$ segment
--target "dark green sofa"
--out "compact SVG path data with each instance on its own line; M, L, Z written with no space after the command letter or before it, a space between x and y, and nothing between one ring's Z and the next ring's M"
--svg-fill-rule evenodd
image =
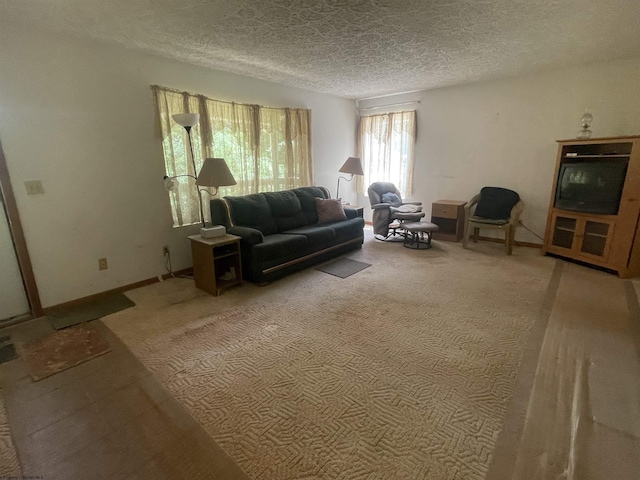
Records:
M356 210L344 209L348 219L338 222L319 224L315 198L327 199L331 196L325 187L303 187L287 191L259 193L242 196L229 196L222 199L215 198L210 201L212 224L224 225L229 233L241 237L241 252L244 278L257 283L265 283L354 249L362 248L364 236L364 220L357 216Z

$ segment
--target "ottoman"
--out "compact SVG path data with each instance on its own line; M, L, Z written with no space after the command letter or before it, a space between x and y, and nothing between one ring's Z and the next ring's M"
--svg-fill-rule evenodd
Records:
M404 239L403 246L415 249L427 249L431 248L432 232L436 231L439 229L438 225L428 222L403 222L400 226L404 231Z

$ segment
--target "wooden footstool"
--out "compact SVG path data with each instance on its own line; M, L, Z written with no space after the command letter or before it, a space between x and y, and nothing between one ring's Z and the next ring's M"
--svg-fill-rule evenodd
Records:
M400 227L404 230L404 239L403 246L415 249L421 249L421 245L423 245L422 249L427 249L431 248L432 233L439 229L438 225L428 222L403 222Z

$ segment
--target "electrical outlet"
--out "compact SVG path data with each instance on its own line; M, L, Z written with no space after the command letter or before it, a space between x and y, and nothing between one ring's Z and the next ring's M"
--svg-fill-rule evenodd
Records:
M169 247L167 246L163 246L163 255L165 256L169 255Z
M106 258L102 258L98 260L99 268L99 270L104 270L108 269L107 259Z
M43 186L41 181L37 180L33 180L31 181L26 181L24 182L27 194L28 195L33 195L44 194L44 191Z

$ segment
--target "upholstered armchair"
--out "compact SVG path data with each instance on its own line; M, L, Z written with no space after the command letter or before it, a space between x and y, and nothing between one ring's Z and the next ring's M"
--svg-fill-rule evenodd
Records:
M473 242L477 243L480 228L485 228L499 229L505 231L505 243L508 256L512 254L514 240L516 228L520 223L519 218L522 212L524 204L517 193L508 189L496 187L483 187L480 193L474 196L465 206L465 215L463 247L467 248L470 228L473 228Z
M396 230L402 222L417 222L426 215L422 210L422 202L403 202L401 195L393 183L387 182L374 182L369 186L368 191L369 200L373 211L372 219L375 239L386 240L391 236L396 234Z

